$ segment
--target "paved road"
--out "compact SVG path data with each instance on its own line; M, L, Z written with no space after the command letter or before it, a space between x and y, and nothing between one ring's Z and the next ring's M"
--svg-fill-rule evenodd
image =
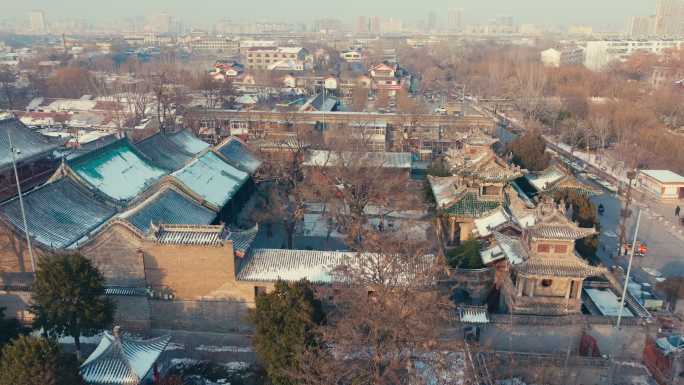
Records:
M674 215L676 204L666 204L644 197L633 205L633 214L628 222L627 231L627 239L632 240L638 207L643 210L642 220L638 239L648 245L649 251L645 258L636 258L633 266L636 279L641 282L655 283L654 277L646 273L642 268L646 267L659 270L665 277L684 276L684 227L677 220ZM619 219L621 203L618 197L614 194L607 192L603 195L593 198L594 204L602 203L606 210L604 214L600 219L602 230L600 237L600 245L599 256L606 266L621 265L626 269L627 263L621 258L614 258L619 236ZM619 179L624 181L624 174L619 174L613 175L611 170L590 167L591 171L605 179L615 182ZM570 157L583 162L577 153L569 154L547 138L548 145L558 152ZM512 120L506 122L521 131L526 130L520 123ZM496 119L503 118L481 108L481 111Z

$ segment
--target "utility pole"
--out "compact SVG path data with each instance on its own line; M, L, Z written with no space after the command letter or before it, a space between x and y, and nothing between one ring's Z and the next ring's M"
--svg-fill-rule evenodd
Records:
M627 188L625 199L625 205L621 212L620 234L618 246L618 256L622 256L622 249L625 239L626 235L626 231L627 221L631 216L631 212L630 208L632 201L632 183L636 176L636 170L631 170L627 172L627 176L629 181Z
M629 282L631 270L636 248L638 234L640 225L641 217L642 212L639 210L634 234L628 267L626 272L626 276L623 289L618 317L616 327L619 331L623 313L625 300L627 294L627 290Z
M15 176L16 183L23 223L26 238L28 247L32 270L35 275L36 269L35 260L32 248L31 240L27 222L20 182L17 170L16 163L15 153L21 153L16 149L14 148L12 140L10 131L8 129L7 133L12 161L13 169Z

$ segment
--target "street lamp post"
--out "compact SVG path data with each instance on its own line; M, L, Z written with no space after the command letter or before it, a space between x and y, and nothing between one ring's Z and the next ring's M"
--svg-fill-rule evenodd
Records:
M35 258L33 253L30 235L28 227L26 215L24 206L22 193L20 184L20 180L18 175L16 163L16 159L15 155L20 153L20 150L14 148L10 132L8 131L7 133L9 144L13 169L15 176L16 183L23 223L31 264L33 274L36 272Z

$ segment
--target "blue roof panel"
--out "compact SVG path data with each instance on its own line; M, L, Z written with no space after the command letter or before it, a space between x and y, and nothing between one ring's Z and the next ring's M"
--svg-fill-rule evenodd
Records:
M135 144L135 147L155 164L171 172L175 171L183 167L189 161L193 158L194 154L188 152L179 146L167 136L161 133L158 133L140 142Z
M16 161L19 162L43 154L47 154L53 150L57 149L61 145L50 142L39 134L32 131L15 118L13 116L9 117L0 116L0 169L11 164L11 157L8 133L11 137L13 146L20 151L16 156Z
M182 131L168 135L169 139L175 143L185 151L188 153L195 155L210 147L209 144L199 139L192 134L186 130Z
M29 230L33 239L47 246L58 248L66 248L88 234L115 214L115 209L95 199L70 178L64 178L32 191L24 196L24 202ZM24 231L23 223L18 199L14 199L0 206L0 215L21 231Z
M123 139L74 159L69 163L73 171L86 182L106 195L116 200L128 201L143 191L167 173L162 169L154 165L141 155L127 140Z
M247 173L236 168L226 162L213 152L207 152L180 170L172 174L172 175L206 201L218 208L222 208L227 203L249 178Z
M145 233L149 230L150 224L175 224L206 225L211 224L216 216L215 212L200 205L184 195L170 188L164 190L142 204L131 213L127 218L128 221Z
M220 146L217 150L223 156L233 165L253 175L257 169L261 166L262 161L252 154L246 146L246 145L236 138L230 138L229 140Z

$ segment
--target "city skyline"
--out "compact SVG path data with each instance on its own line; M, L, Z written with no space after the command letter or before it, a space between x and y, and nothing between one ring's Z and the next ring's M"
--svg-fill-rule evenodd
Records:
M601 29L625 28L631 17L655 13L656 1L639 2L635 1L605 0L599 3L586 0L579 0L571 3L543 2L536 0L519 0L514 3L501 0L466 1L428 0L419 4L413 2L401 3L379 0L372 3L352 0L336 4L321 4L312 0L302 0L287 7L278 7L276 0L257 0L249 3L229 4L212 0L204 0L188 3L179 0L165 1L150 0L143 4L129 0L120 0L115 7L101 1L66 0L58 4L45 0L31 0L22 2L6 4L4 11L4 18L27 18L30 11L39 10L46 12L47 20L86 19L95 23L110 22L125 18L138 17L167 12L187 23L198 25L210 25L221 19L245 20L243 19L303 22L318 18L333 16L351 23L358 15L381 15L411 21L427 19L430 12L436 12L440 24L447 25L447 9L463 8L463 23L468 24L484 23L498 16L507 15L514 17L516 23L527 23L553 25L585 24Z

